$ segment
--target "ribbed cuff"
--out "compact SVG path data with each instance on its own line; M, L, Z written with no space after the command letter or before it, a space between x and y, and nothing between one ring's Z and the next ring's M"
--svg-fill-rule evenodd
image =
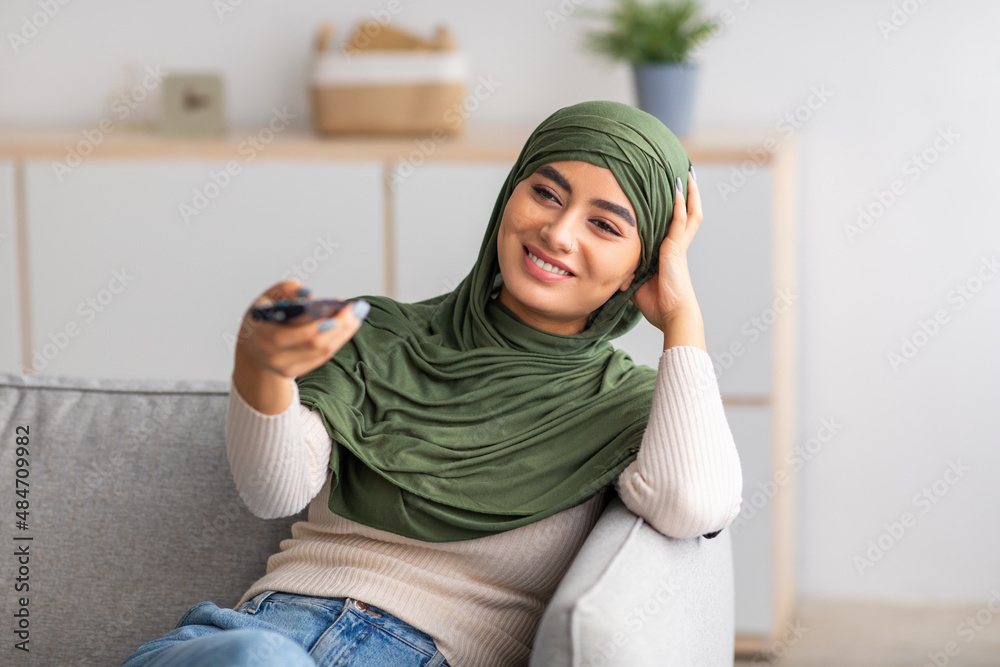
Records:
M293 399L286 410L276 415L265 415L248 404L231 381L230 394L226 423L226 437L227 453L236 486L248 508L256 515L267 518L287 515L289 508L299 503L303 487L307 488L308 470L307 452L303 445L298 386L293 382Z

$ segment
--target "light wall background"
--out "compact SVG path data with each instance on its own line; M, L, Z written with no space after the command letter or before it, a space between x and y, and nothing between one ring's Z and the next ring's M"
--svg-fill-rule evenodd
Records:
M801 596L892 601L985 604L1000 583L1000 282L994 263L1000 253L1000 226L992 194L997 191L1000 89L999 4L985 0L941 2L848 0L831 4L782 0L715 0L705 5L711 16L728 9L732 20L699 54L702 73L695 111L697 127L756 126L771 130L787 115L799 109L800 181L800 443L819 433L825 419L840 425L835 436L801 469L798 486L798 578ZM288 107L303 128L308 122L306 67L317 21L334 20L342 27L389 5L389 0L344 2L233 0L177 0L170 2L5 0L0 6L0 124L93 124L101 117L106 95L123 83L125 67L161 66L165 70L214 69L227 77L228 120L234 125L263 126L275 107ZM434 24L445 20L471 58L474 76L492 77L499 87L469 118L469 123L536 123L561 106L592 98L636 102L628 69L602 63L582 50L584 21L576 7L604 8L598 0L510 0L490 3L465 0L399 0L398 26L429 32ZM850 240L844 230L897 179L903 191L861 235ZM45 4L60 7L54 17L16 51L9 38ZM880 539L890 546L879 561L859 572L854 560ZM894 369L888 357L916 337L922 344L908 362ZM917 333L940 309L947 319L925 340ZM888 528L906 512L916 519L897 540ZM967 468L953 485L945 481L951 462ZM915 171L912 158L927 151L934 161ZM826 101L802 112L815 90L823 90ZM881 31L879 21L891 22L895 11L898 30ZM967 284L972 300L958 299L957 286ZM925 487L932 489L933 503L916 498ZM217 13L222 1L233 11Z

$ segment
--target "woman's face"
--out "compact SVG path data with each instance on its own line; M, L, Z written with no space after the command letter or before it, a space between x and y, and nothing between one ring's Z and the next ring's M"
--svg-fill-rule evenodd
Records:
M498 299L525 322L541 330L568 335L581 333L590 313L607 301L618 290L627 290L639 265L641 246L634 209L609 169L581 161L559 161L543 165L515 187L504 209L498 233L498 256L503 282ZM568 271L570 275L544 270L529 256L529 252L544 262L557 262L556 266Z

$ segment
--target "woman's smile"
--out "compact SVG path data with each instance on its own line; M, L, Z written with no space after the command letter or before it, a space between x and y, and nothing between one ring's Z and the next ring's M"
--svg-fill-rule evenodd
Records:
M566 269L564 264L557 264L544 260L540 257L545 255L539 251L531 248L526 244L524 247L524 264L528 272L541 280L549 282L560 282L572 278L573 274Z

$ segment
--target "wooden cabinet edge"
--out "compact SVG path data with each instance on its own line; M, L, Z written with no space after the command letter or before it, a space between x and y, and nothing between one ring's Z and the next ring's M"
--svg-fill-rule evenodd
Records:
M340 137L319 136L303 128L290 128L277 135L254 155L262 159L331 160L405 160L415 151L419 153L421 161L515 161L533 128L519 124L468 125L464 132L455 136L373 136L351 135ZM80 143L88 144L84 159L194 159L217 160L239 159L241 145L260 128L234 128L223 138L200 139L170 138L153 133L119 130L100 135L100 141L88 141L84 133L95 129L86 127L0 125L0 158L25 159L38 158L63 159ZM679 139L693 163L740 163L750 160L760 167L768 164L785 150L788 138L773 135L759 128L720 128L699 131Z

